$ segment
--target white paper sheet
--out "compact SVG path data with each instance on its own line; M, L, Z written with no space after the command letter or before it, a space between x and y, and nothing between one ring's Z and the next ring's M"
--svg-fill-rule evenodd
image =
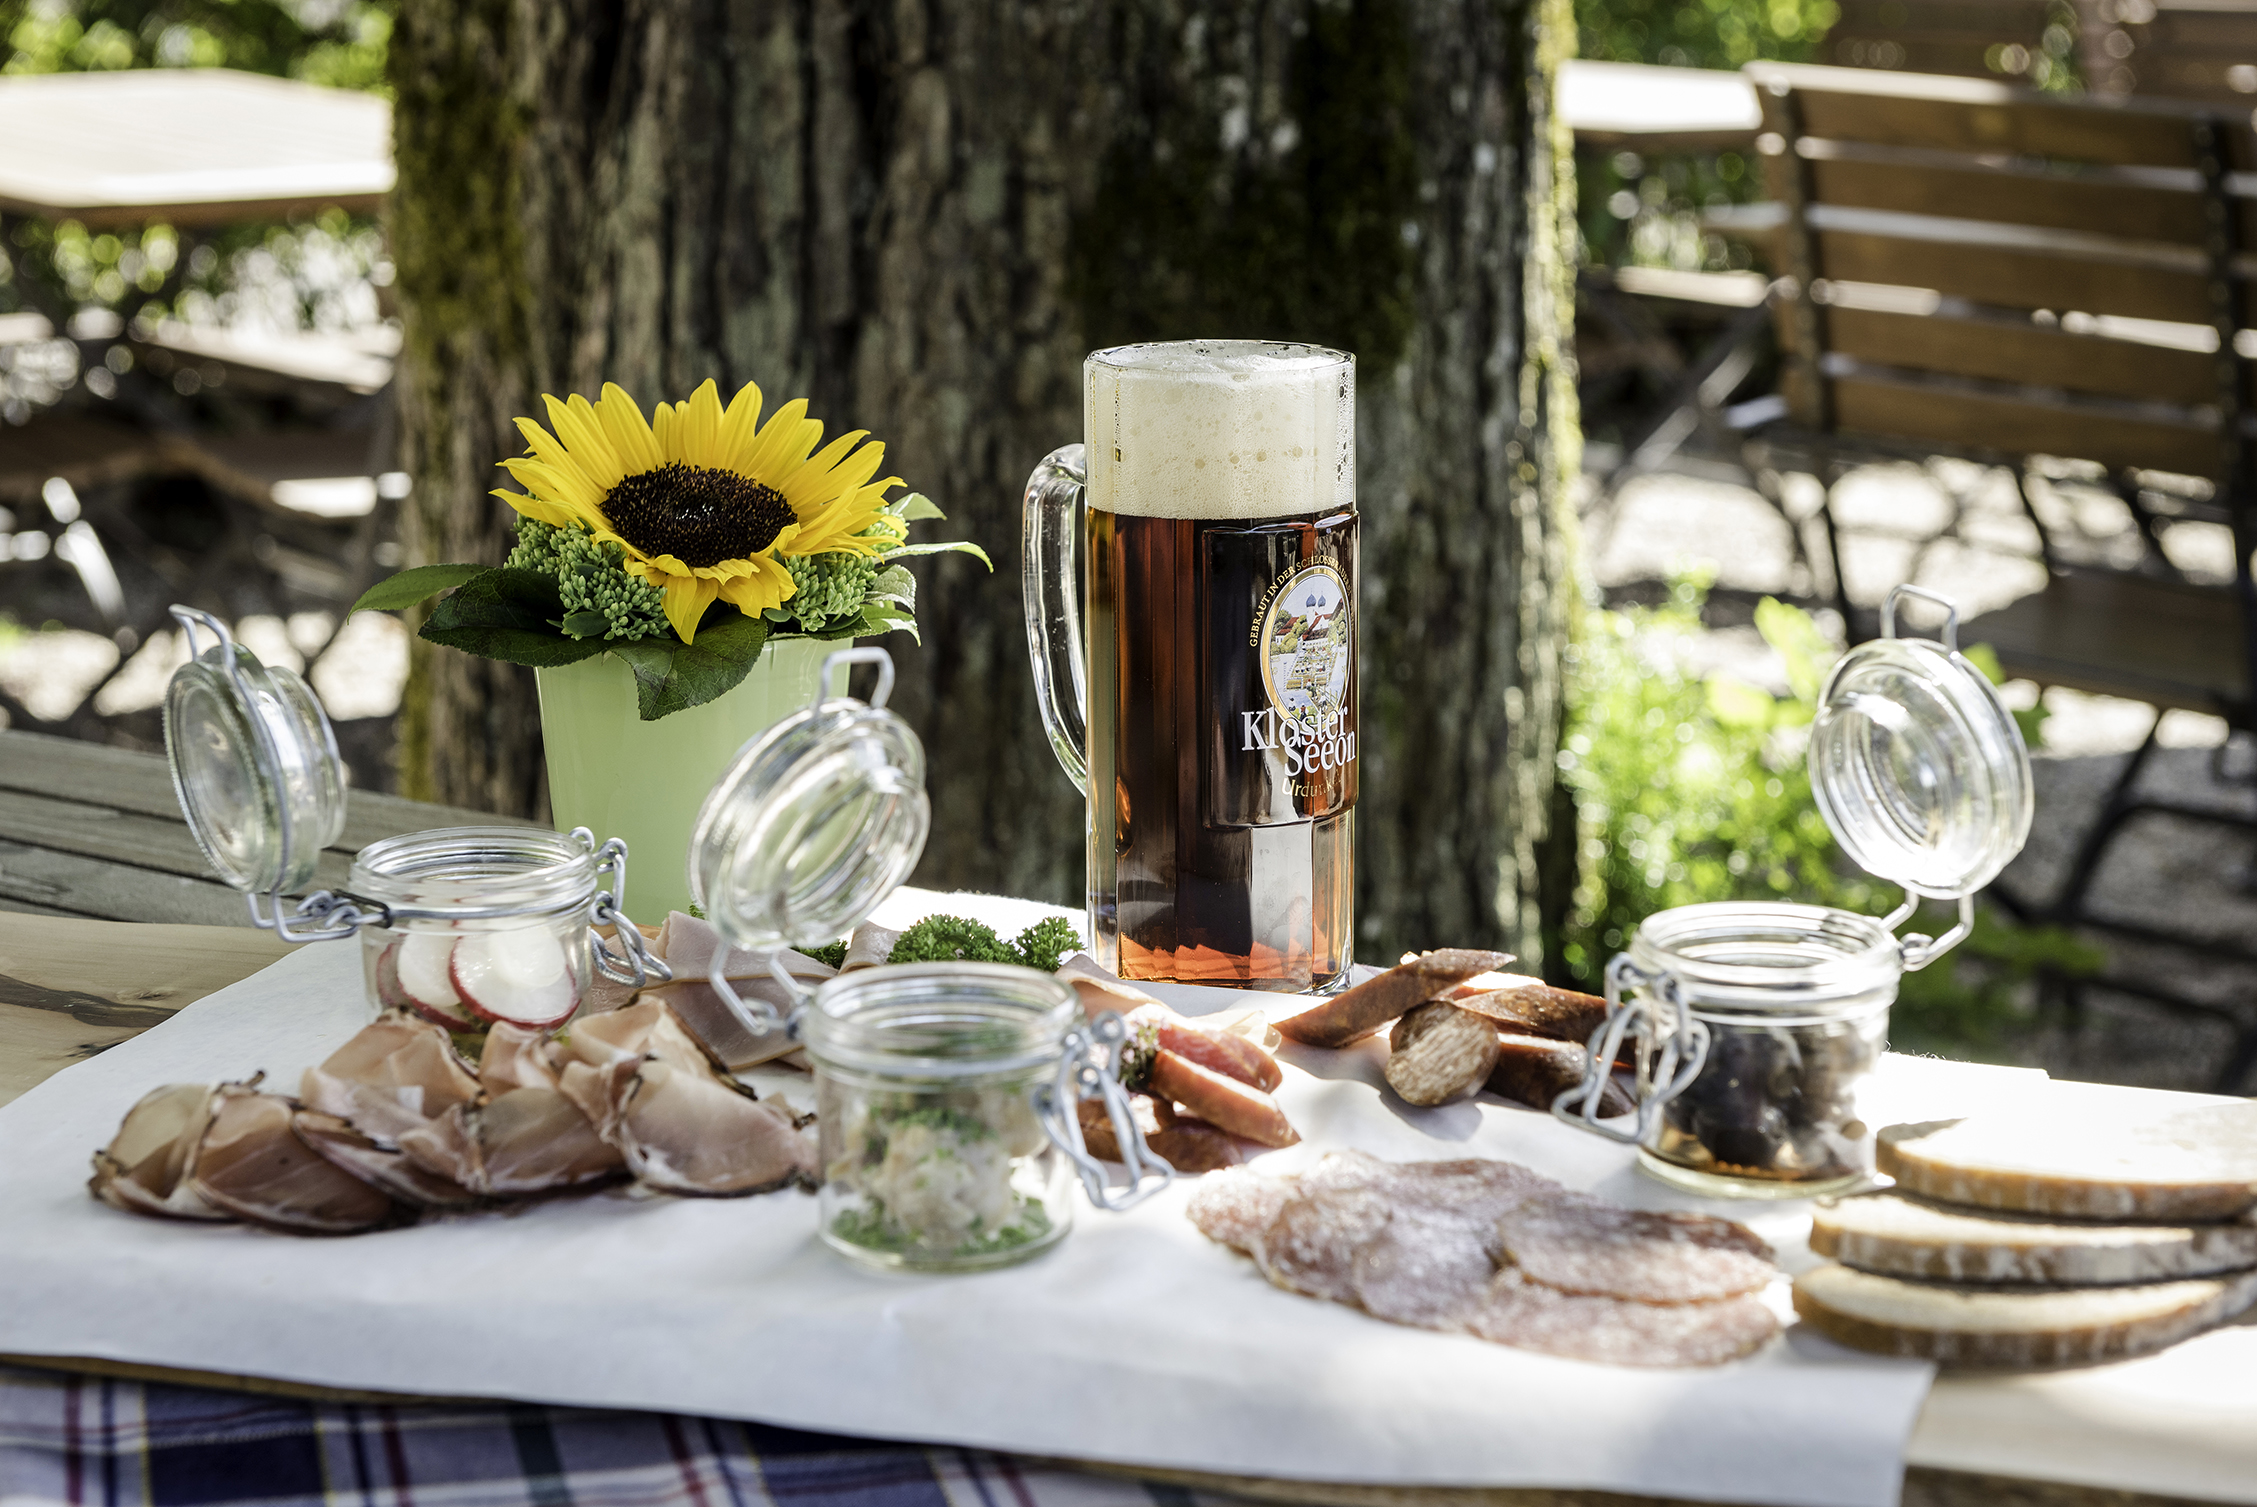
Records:
M160 1083L240 1078L262 1066L283 1090L366 1020L355 949L316 944L0 1108L0 1352L98 1357L352 1387L731 1415L808 1428L1207 1471L1329 1481L1584 1488L1736 1502L1884 1507L1896 1501L1905 1441L1929 1387L1930 1367L1863 1356L1795 1331L1759 1358L1716 1370L1648 1371L1587 1365L1392 1325L1268 1287L1245 1259L1205 1240L1182 1215L1185 1186L1121 1217L1084 1209L1060 1249L1021 1268L961 1277L882 1277L851 1268L815 1241L815 1200L799 1193L714 1201L606 1194L343 1239L300 1239L236 1227L173 1224L121 1215L86 1196L87 1159L141 1094ZM1489 1100L1418 1111L1380 1094L1377 1050L1333 1054L1291 1047L1281 1099L1308 1144L1264 1161L1282 1171L1341 1146L1402 1160L1483 1154L1520 1160L1572 1185L1642 1206L1695 1206L1633 1171L1628 1151L1524 1109ZM1890 1087L1910 1112L1936 1114L2020 1075L1893 1064ZM896 897L887 924L938 908L1014 928L1051 911L1019 902L923 894ZM1804 1205L1703 1205L1744 1219L1797 1259ZM1261 999L1232 991L1168 990L1193 1013Z

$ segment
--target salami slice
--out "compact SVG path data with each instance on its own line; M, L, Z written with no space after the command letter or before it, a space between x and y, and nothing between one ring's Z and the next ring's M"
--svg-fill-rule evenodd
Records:
M1767 1246L1739 1225L1701 1215L1633 1211L1567 1189L1522 1166L1492 1159L1396 1164L1355 1153L1335 1153L1298 1177L1272 1178L1245 1169L1218 1174L1194 1194L1188 1211L1203 1233L1251 1254L1268 1280L1292 1291L1360 1307L1379 1318L1584 1360L1644 1367L1719 1364L1761 1348L1779 1329L1769 1309L1753 1295L1773 1275Z
M1263 1234L1290 1196L1293 1186L1284 1180L1241 1169L1222 1172L1203 1180L1188 1200L1186 1212L1199 1230L1212 1240L1253 1256L1260 1247Z
M1659 1304L1564 1292L1527 1280L1522 1273L1508 1270L1497 1277L1472 1315L1468 1328L1482 1339L1572 1359L1638 1367L1714 1366L1749 1355L1767 1343L1780 1329L1776 1318L1760 1300L1749 1295L1710 1302Z
M1659 1304L1703 1302L1761 1291L1775 1273L1770 1248L1745 1227L1722 1219L1689 1212L1632 1210L1587 1194L1562 1191L1526 1199L1501 1217L1497 1233L1502 1251L1527 1279L1559 1291Z

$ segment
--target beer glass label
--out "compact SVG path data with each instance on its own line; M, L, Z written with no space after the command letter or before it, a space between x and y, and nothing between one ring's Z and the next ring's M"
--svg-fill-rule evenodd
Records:
M1209 536L1206 574L1210 713L1204 774L1208 820L1222 826L1268 826L1304 822L1334 815L1352 806L1356 787L1355 642L1353 575L1353 518L1325 520L1333 526L1216 531Z

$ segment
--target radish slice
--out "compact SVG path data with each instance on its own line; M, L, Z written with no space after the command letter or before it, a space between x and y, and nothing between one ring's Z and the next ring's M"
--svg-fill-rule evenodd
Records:
M464 1004L482 1019L535 1028L551 1027L567 1019L577 1006L579 990L566 953L553 934L542 928L465 935L454 946L451 964L452 981Z
M452 1031L480 1030L479 1021L466 1009L450 975L450 959L456 944L454 937L440 933L410 933L385 955L391 960L392 974L404 1003L417 1014ZM382 994L384 964L379 963L379 987Z

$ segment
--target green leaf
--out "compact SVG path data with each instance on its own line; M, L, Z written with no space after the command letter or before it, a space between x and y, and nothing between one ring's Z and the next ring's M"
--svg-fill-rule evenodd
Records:
M561 621L561 629L568 636L577 639L605 637L610 625L602 613L587 608L567 614Z
M609 650L627 663L636 678L639 717L647 722L712 701L743 682L770 634L763 619L737 614L716 620L710 616L700 627L694 643L687 644L665 637L609 644Z
M915 604L916 583L913 574L904 566L892 566L876 574L866 595L865 601L895 602L913 611Z
M551 623L563 613L554 580L533 570L492 569L473 577L436 605L419 632L422 638L481 656L538 668L574 663L604 651L602 640L576 640L563 636Z
M891 512L906 522L926 520L944 520L946 515L926 497L918 493L909 493L898 499L891 506Z
M411 607L439 593L462 585L487 571L488 567L471 564L435 564L405 570L374 584L354 604L348 615L364 610L396 611Z
M2007 678L1993 646L1987 643L1978 643L1963 650L1963 657L1976 667L1993 686L2003 685Z
M1776 706L1775 698L1760 689L1720 673L1709 676L1706 687L1708 707L1719 724L1733 728L1762 729L1771 724Z
M865 606L855 629L856 636L874 636L896 631L907 631L915 641L922 643L915 617L879 604Z
M992 571L994 567L991 559L981 547L970 541L941 541L903 546L886 553L883 559L890 561L949 552L969 554L979 559Z

